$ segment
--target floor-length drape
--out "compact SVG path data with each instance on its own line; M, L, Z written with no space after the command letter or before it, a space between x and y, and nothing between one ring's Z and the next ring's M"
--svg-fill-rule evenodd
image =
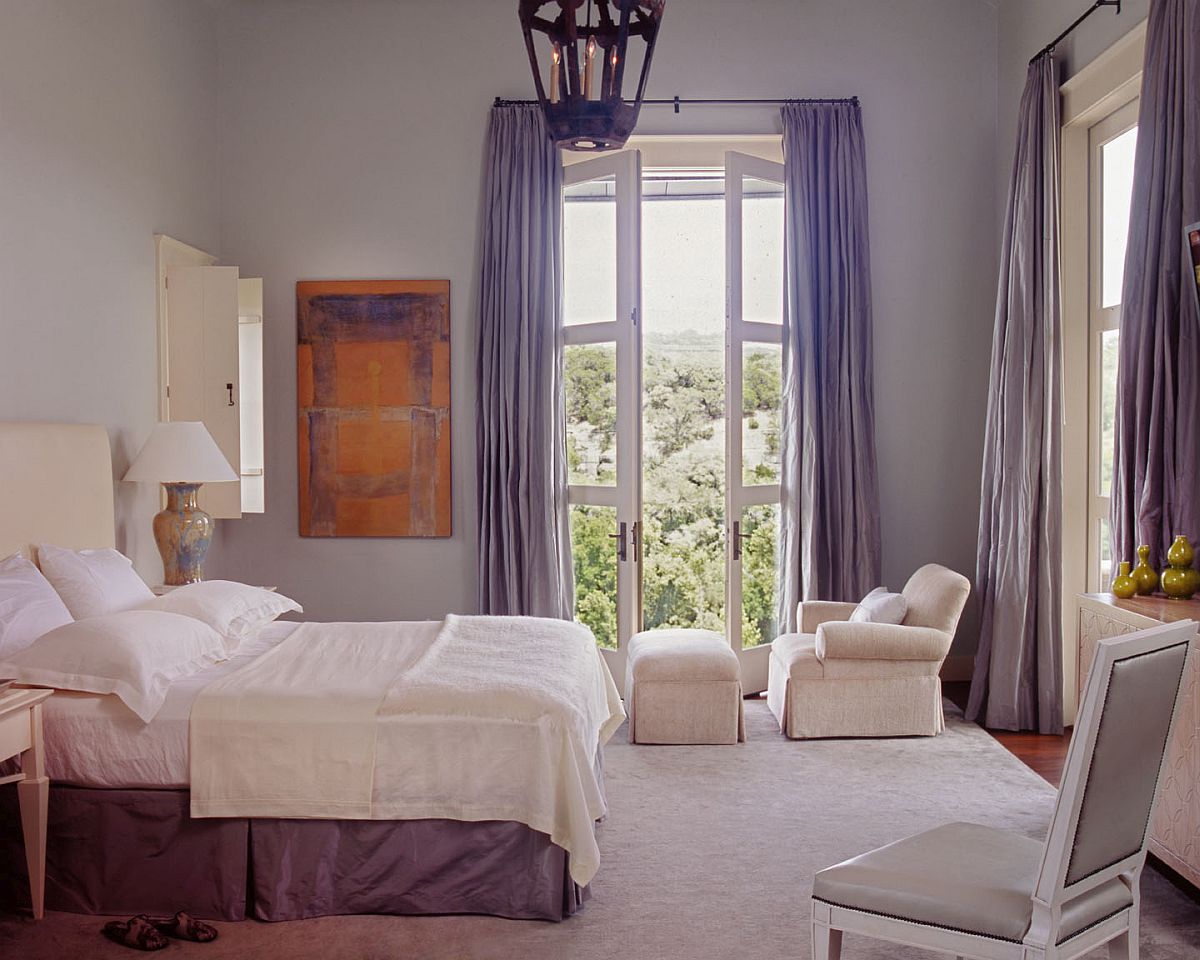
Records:
M1114 466L1110 505L1114 561L1134 560L1137 545L1150 544L1153 564L1165 565L1166 550L1175 534L1200 537L1200 325L1183 238L1183 227L1200 220L1200 0L1154 0L1148 18L1128 244L1124 272L1116 410Z
M780 625L795 630L796 604L801 599L859 600L880 582L880 531L873 400L872 314L864 136L858 102L794 103L782 108L785 167L786 275L781 440Z
M477 448L479 536L479 610L486 614L570 618L573 606L573 585L567 521L562 363L558 344L562 310L561 165L558 152L546 132L542 112L536 105L499 105L492 108L486 146L486 171L482 214L480 307L477 344Z
M981 606L981 626L967 716L994 728L1062 732L1061 573L1061 342L1059 268L1059 177L1060 105L1056 66L1051 53L1031 62L1020 107L1016 146L1004 230L992 352L978 533L976 586Z

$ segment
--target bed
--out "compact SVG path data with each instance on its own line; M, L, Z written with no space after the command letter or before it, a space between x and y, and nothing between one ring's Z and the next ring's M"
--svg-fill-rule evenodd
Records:
M454 752L430 748L426 771L410 766L422 743L416 731L428 729L430 744L449 743L434 709L409 696L379 728L370 812L352 817L275 815L269 804L244 815L193 816L200 804L192 794L199 747L191 747L201 703L219 720L228 707L212 697L255 673L255 665L293 649L302 624L278 622L239 649L235 656L172 684L161 710L145 725L114 697L59 691L45 706L45 740L51 787L46 899L48 909L111 914L188 912L212 918L280 920L344 913L482 913L506 917L561 920L582 906L595 863L581 870L581 848L535 817L494 815L504 807L482 804L440 805L419 806L405 792L412 776L444 777L447 791L464 787L441 770ZM0 507L0 557L41 541L81 549L115 544L108 436L97 426L0 422L0 461L16 483ZM589 767L580 781L601 791L588 799L588 836L603 809L600 747L622 717L607 670L602 681L613 694L603 729L573 763ZM447 648L450 626L433 622L387 625L395 640L422 666ZM14 791L0 790L0 859L22 863ZM10 906L24 902L24 875L11 871L0 882L0 903ZM464 751L481 736L478 717L459 718ZM512 763L511 782L488 792L521 791L529 774ZM497 620L496 630L525 628ZM240 693L253 705L253 689ZM210 741L225 734L217 724Z

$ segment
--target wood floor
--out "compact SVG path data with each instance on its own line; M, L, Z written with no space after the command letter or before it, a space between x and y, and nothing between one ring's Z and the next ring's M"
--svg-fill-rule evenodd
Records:
M1059 785L1071 736L1071 728L1062 735L1042 735L1034 733L1014 733L1003 731L987 731L1019 759L1053 785ZM953 702L961 708L965 709L969 692L969 683L944 683L944 693Z

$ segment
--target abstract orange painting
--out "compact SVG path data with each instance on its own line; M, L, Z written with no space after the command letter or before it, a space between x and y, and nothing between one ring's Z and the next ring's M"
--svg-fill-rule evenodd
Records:
M297 284L298 451L300 535L316 537L446 537L451 535L451 462L449 281L302 281Z

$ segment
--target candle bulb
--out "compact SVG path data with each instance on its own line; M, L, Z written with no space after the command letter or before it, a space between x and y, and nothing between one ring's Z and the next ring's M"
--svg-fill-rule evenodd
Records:
M593 64L596 46L595 35L590 36L586 46L584 73L583 90L585 99L592 99L592 86Z
M611 51L610 60L610 89L608 92L610 96L619 96L619 93L616 69L618 60L618 53L615 45Z
M553 47L551 62L550 79L549 102L554 103L559 102L560 90L561 50L560 45L556 42Z

